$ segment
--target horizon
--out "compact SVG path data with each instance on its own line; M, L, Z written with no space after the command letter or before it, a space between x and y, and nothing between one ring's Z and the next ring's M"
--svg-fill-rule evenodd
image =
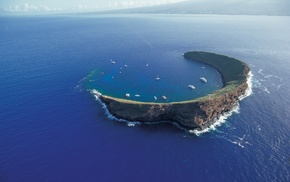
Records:
M163 5L185 1L186 0L151 0L147 1L141 0L106 0L108 1L100 0L75 0L71 1L67 0L61 1L54 0L47 2L43 3L36 0L11 0L8 2L0 2L0 10L2 13L15 14L41 14L62 13L85 12L113 10L124 9L143 7Z
M110 12L133 13L153 13L192 14L222 14L269 15L284 15L288 16L290 11L288 7L289 3L287 0L255 0L251 1L245 0L224 0L220 1L216 0L147 0L149 1L141 0L110 0L106 1L102 0L86 0L82 1L78 0L71 0L73 1L65 0L61 1L53 0L45 2L34 0L5 0L0 3L0 15L43 15L52 14L75 13L91 13Z

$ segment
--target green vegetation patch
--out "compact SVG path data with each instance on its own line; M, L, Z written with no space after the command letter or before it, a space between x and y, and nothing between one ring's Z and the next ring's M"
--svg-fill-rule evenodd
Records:
M247 65L241 61L234 58L228 57L229 56L220 55L212 53L199 51L191 51L193 52L188 52L184 54L184 57L189 59L198 61L206 63L216 68L221 74L225 83L225 86L233 83L230 82L240 83L246 80L247 76L244 72Z

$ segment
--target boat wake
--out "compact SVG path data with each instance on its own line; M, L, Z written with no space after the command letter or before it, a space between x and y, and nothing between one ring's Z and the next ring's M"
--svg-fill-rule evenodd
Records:
M85 77L81 79L80 79L76 85L75 87L74 85L74 90L77 91L81 92L85 89L84 82L88 79L89 75Z
M264 73L264 70L262 69L257 70L258 74L261 78L256 78L258 79L254 80L253 85L254 88L258 88L261 90L257 92L265 92L269 94L271 94L270 90L269 89L273 88L279 90L282 85L284 85L283 80L281 77L274 75Z
M224 136L220 137L228 141L233 144L237 145L242 148L246 148L246 145L252 145L250 142L246 141L246 139L247 135L243 135L243 137L234 136L233 139L230 139Z

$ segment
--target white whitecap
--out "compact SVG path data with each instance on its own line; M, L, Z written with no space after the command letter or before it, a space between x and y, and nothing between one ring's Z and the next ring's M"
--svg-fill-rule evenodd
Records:
M198 136L202 135L201 134L216 130L217 128L218 127L222 125L222 124L226 122L227 118L231 116L234 113L239 113L240 107L238 102L237 105L230 111L223 114L218 118L216 122L215 122L210 126L202 130L194 129L196 130L189 130L189 132L194 134ZM247 80L248 88L246 89L245 94L239 97L239 101L240 101L249 96L253 94L252 85L253 76L254 76L251 71L250 71L247 76Z
M247 83L248 87L245 92L245 94L239 97L239 99L240 101L249 96L253 94L253 89L252 91L253 83L253 76L254 76L252 72L250 71L247 76Z
M95 100L99 100L99 98L102 94L95 89L91 89L93 90L90 90L90 93L97 99Z
M220 126L224 123L225 123L227 118L229 117L234 113L239 113L239 104L237 104L232 110L223 114L218 118L216 122L213 123L213 124L206 128L202 130L195 129L193 130L189 130L189 132L194 134L198 136L202 135L201 134L209 132L214 131Z
M117 118L109 112L109 111L105 103L104 103L99 99L102 94L98 91L95 89L91 89L93 90L89 90L91 94L93 94L98 102L100 103L102 107L105 111L105 115L106 115L108 119L114 120L127 123L128 126L137 126L135 125L140 124L140 122L134 121L129 121L122 119Z

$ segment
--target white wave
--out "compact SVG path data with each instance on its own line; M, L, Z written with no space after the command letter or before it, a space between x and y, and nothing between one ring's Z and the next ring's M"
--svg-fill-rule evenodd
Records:
M102 107L105 111L106 116L109 118L109 119L118 121L123 122L130 123L126 120L117 118L109 112L109 111L105 103L103 103L99 98L98 100L102 106Z
M253 94L253 89L252 91L253 83L253 76L254 76L252 72L250 71L247 76L247 83L248 87L245 92L245 94L239 97L239 99L240 101L249 96Z
M102 94L98 91L96 89L92 89L91 91L90 89L90 93L95 96L96 100L99 100L99 98Z
M93 90L89 90L89 91L96 99L101 104L103 109L105 110L105 114L106 114L108 118L112 119L116 119L115 118L112 114L110 114L109 110L108 110L106 105L99 99L102 94L98 91L95 89L91 89Z
M89 91L96 99L101 105L102 107L105 111L105 115L106 115L108 119L114 120L127 123L128 126L135 126L139 124L140 124L140 122L134 121L129 121L122 119L117 118L109 112L109 111L105 103L104 103L99 99L102 94L98 91L95 89L91 89L93 90L89 90Z
M217 121L215 122L210 126L209 127L202 130L196 130L198 129L193 130L189 130L189 132L194 134L198 136L202 135L201 134L216 130L217 128L218 127L222 125L222 124L226 122L227 118L231 116L234 113L239 113L240 108L238 103L232 110L221 115ZM253 94L252 85L253 76L254 76L251 71L248 73L247 80L248 88L246 89L245 94L239 97L239 101L240 101L249 96Z
M127 126L132 127L137 126L135 125L140 125L140 122L135 122L129 121L131 122L124 120L127 124Z
M231 111L225 113L218 118L216 122L215 122L210 126L209 127L202 130L196 130L198 129L193 130L189 130L189 132L195 134L196 136L200 136L201 134L206 133L212 131L214 131L220 126L224 123L226 122L227 118L231 116L234 113L239 113L239 110L240 108L238 103Z

